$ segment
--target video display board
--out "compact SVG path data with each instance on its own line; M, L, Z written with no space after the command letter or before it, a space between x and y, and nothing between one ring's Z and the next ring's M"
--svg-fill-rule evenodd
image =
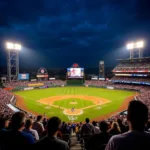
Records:
M67 74L68 78L83 78L84 76L84 68L67 68Z
M29 80L29 74L27 73L23 73L25 74L19 74L18 76L18 80Z

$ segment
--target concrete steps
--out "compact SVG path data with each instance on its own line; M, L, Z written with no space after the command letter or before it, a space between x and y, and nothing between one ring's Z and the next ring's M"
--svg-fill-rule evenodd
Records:
M82 150L81 145L77 140L76 136L74 134L71 139L71 146L70 150Z

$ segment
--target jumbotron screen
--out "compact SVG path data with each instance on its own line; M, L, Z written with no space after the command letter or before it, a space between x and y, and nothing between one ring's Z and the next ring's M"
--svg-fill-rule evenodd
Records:
M84 74L84 68L67 68L67 74L68 78L83 78Z

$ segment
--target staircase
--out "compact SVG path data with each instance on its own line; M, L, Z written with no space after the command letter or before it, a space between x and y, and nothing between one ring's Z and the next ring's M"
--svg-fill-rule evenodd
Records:
M71 146L70 150L82 150L81 145L79 142L78 140L77 142L77 139L75 135L72 135L71 142Z

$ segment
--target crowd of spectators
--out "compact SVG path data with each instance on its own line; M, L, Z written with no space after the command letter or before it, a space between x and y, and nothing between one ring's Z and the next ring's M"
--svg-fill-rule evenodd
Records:
M125 77L121 76L123 77L119 76L113 76L115 77L111 78L111 80L117 80L121 82L125 81L134 82L145 82L150 83L150 78L138 77Z
M59 118L54 116L47 120L44 116L39 115L36 118L31 116L30 117L26 117L25 113L21 112L14 113L12 117L10 118L2 116L0 118L0 149L3 150L13 149L17 150L24 149L30 149L35 150L39 149L45 150L49 149L62 150L69 150L71 141L72 135L76 136L77 141L79 141L82 145L84 142L84 148L87 150L132 150L150 150L150 135L149 131L150 127L150 122L148 122L148 110L147 106L143 103L139 101L131 101L128 107L127 114L119 114L114 116L109 119L100 121L94 121L90 122L90 121L87 117L84 123L80 122L81 123L68 123L62 122ZM68 141L66 139L64 135L68 135Z
M9 104L11 99L13 95L9 92L0 88L0 114L2 114L6 116L6 115L10 115L12 113L11 109L8 109L10 108L6 105Z
M116 66L113 70L113 72L138 72L138 71L142 72L146 72L150 71L150 66L149 62L145 63L147 62L143 63L144 62L139 63L135 62L137 63L133 62L135 63L121 63Z
M91 81L86 81L86 85L102 86L104 86L104 85L109 87L109 86L114 88L117 89L122 89L133 90L137 91L137 96L136 94L135 99L141 101L148 106L149 110L149 118L150 116L150 88L149 86L139 85L127 84L115 83L107 81L99 81L89 80Z
M50 80L48 81L20 81L8 83L4 83L5 88L6 87L13 88L28 87L28 84L36 84L43 83L44 86L59 85L65 85L66 83L66 81L58 80Z
M150 111L150 94L149 90L150 92L150 87L148 86L137 85L127 84L118 84L118 83L116 84L109 81L101 81L97 80L99 81L91 80L86 80L85 83L85 85L102 86L108 86L118 89L129 89L139 91L141 92L137 92L140 94L137 94L136 98L141 101L145 103L148 107ZM8 108L7 104L11 103L10 102L10 100L13 95L9 92L5 91L7 90L0 89L0 112L6 114L12 113L10 112L12 111ZM12 82L11 84L12 86L16 86L22 84L26 85L30 83L31 82L24 83L26 82L17 82L19 83L15 82L15 83ZM53 83L58 84L62 84L66 83L64 81L54 80ZM48 81L48 83L50 82L52 81ZM46 81L45 82L46 84Z
M105 81L95 80L85 80L85 85L92 86L104 86L109 85L109 81Z
M136 101L132 101L129 105L128 110L128 115L124 114L119 114L112 117L106 120L100 121L94 121L90 123L90 121L87 117L84 124L81 122L76 124L72 123L67 123L63 122L57 117L52 117L51 119L47 120L45 116L37 116L36 118L30 115L26 115L22 112L15 113L12 117L12 112L7 105L10 101L13 95L9 92L0 88L0 140L0 149L5 150L12 148L18 150L22 147L21 149L27 148L27 146L32 147L32 149L42 149L46 150L48 146L56 150L68 150L71 144L71 138L72 134L75 134L77 139L81 144L84 143L84 147L88 150L100 150L104 149L109 150L122 150L126 149L139 150L145 150L150 149L150 145L148 140L150 140L150 135L144 131L150 132L150 122L147 123L147 126L144 126L150 116L147 111L150 110L150 87L148 86L137 85L121 84L115 84L111 82L107 81L96 81L92 80L90 81L86 81L84 85L109 86L120 89L128 89L137 90ZM64 83L64 82L55 81L55 84ZM15 84L12 86L16 86L16 82ZM67 140L65 139L67 134ZM136 145L132 143L138 143Z

